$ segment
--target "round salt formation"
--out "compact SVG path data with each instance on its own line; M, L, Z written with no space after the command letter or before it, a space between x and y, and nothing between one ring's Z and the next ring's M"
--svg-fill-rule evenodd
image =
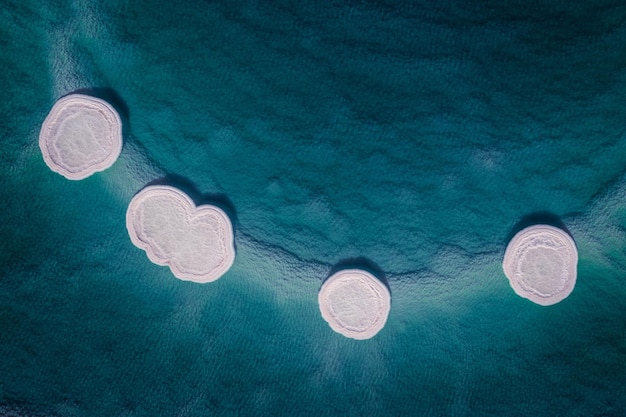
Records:
M119 115L111 105L103 100L82 94L72 94L62 98L57 101L44 121L39 136L39 144L45 162L51 170L58 173L71 180L79 180L110 167L117 159L120 154L122 146L122 125Z
M130 202L126 216L126 224L131 239L134 245L146 251L149 258L153 263L164 266L168 265L175 276L180 279L202 283L215 281L225 273L233 264L235 253L232 225L227 215L219 208L209 205L196 206L187 195L174 187L158 185L145 187Z
M363 270L355 269L347 269L336 273L326 280L319 291L318 300L322 316L328 323L333 330L347 337L359 340L368 339L374 336L384 327L390 310L391 298L387 287L371 274Z
M535 225L524 229L515 235L508 245L506 249L503 261L503 270L509 281L511 286L518 295L544 306L555 304L566 298L572 291L575 285L577 274L577 264L578 258L577 249L573 240L567 233L560 229L549 225Z

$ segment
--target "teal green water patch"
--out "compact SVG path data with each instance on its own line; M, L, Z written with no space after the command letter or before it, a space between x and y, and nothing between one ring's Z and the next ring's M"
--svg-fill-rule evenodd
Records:
M531 22L510 25L506 32L502 21L468 28L443 27L437 11L424 11L424 22L415 29L416 10L408 10L405 18L366 21L381 11L375 8L342 6L309 12L297 9L211 6L168 9L165 23L136 3L113 31L119 39L136 39L134 61L142 66L142 84L126 77L137 67L123 60L121 69L109 75L133 109L131 120L138 141L145 145L151 159L165 170L228 194L240 210L242 227L264 241L295 252L304 259L334 262L333 258L363 255L380 260L386 268L401 272L404 261L417 270L444 244L455 244L472 253L500 245L500 239L519 218L531 211L546 210L562 215L581 212L596 193L621 175L624 151L619 76L601 80L596 68L582 65L580 54L595 62L598 49L622 37L620 29L591 39L575 37L571 44L535 44ZM619 56L602 54L602 61L619 65ZM301 27L307 29L296 37L285 37ZM455 45L445 35L446 31L461 44ZM129 19L137 14L146 17L138 21ZM435 41L440 51L432 50Z

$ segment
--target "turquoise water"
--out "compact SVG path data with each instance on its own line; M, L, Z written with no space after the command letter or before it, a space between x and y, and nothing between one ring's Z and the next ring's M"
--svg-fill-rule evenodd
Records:
M617 1L567 3L545 0L516 5L490 1L289 3L241 2L233 4L124 1L10 2L0 4L0 84L3 89L0 167L2 175L0 241L0 415L104 416L377 415L472 416L617 416L626 414L626 157L626 7ZM126 208L135 191L165 175L178 176L233 208L237 257L231 270L215 283L200 285L175 280L168 269L154 265L130 241L124 223ZM56 98L89 86L116 97L124 117L126 140L121 157L112 168L82 181L70 182L46 168L37 145L39 127ZM547 308L515 296L499 266L509 234L524 215L545 211L560 217L576 240L580 256L577 286L569 299ZM352 257L367 257L385 272L392 294L392 308L386 327L373 339L357 342L334 333L318 314L317 290L335 264Z

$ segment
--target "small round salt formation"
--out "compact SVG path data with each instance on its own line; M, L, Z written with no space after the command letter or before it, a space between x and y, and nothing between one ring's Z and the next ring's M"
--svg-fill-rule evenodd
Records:
M57 101L44 121L39 136L39 144L45 162L51 170L58 173L71 180L79 180L110 167L117 160L122 148L122 124L118 113L109 103L97 98L80 94L72 94L62 98Z
M157 185L144 188L130 202L126 216L126 224L131 239L134 245L146 251L149 258L153 263L164 266L168 265L175 276L180 279L202 283L215 281L223 275L233 264L235 253L232 225L227 215L220 209L211 205L201 205L196 207L192 200L184 193L174 187Z
M368 339L374 336L384 327L390 310L391 298L387 287L371 274L363 270L355 269L348 269L337 272L325 281L318 294L318 301L322 316L328 323L333 330L347 337L359 340Z
M572 291L575 285L577 274L577 264L578 258L577 249L573 240L567 233L556 227L545 225L535 225L524 229L515 235L508 245L506 249L503 261L503 270L509 281L511 286L518 295L544 306L555 304L566 298Z

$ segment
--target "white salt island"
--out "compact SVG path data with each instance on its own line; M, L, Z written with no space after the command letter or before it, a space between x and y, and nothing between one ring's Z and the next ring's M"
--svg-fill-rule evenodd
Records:
M146 251L149 259L156 264L169 267L176 277L183 280L205 283L217 280L232 266L235 254L233 231L230 219L220 208L210 205L196 205L185 193L171 186L157 185L146 187L135 196L130 203L126 215L126 224L131 239L134 245Z
M377 334L385 325L390 309L391 300L390 293L386 286L370 273L359 269L346 269L336 273L326 280L319 291L318 300L322 316L328 323L333 330L347 337L359 340L368 339Z
M565 231L549 225L535 225L523 229L513 237L506 249L503 261L503 270L516 294L544 306L555 304L566 298L572 292L576 282L578 255L575 243L571 237Z
M44 121L39 136L39 145L45 162L51 170L58 173L71 180L79 180L110 167L119 157L122 147L122 122L116 110L107 102L98 98L80 94L72 94L62 98L57 101Z

